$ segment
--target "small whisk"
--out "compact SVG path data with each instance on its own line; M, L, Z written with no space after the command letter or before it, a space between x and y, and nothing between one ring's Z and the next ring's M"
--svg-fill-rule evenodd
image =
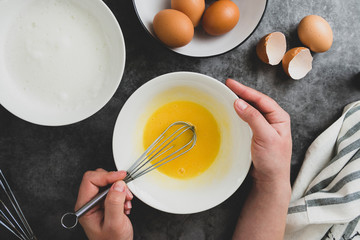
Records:
M185 122L179 121L175 122L165 129L161 134L145 151L134 163L128 170L126 176L123 180L126 184L145 174L175 159L184 154L194 147L196 140L196 134L194 126L193 126ZM109 188L97 195L85 205L75 212L69 212L64 214L61 219L62 226L67 229L71 229L76 226L80 217L93 207L106 196L110 189ZM190 133L188 140L183 143L175 140L186 133ZM65 218L70 218L70 217L74 218L74 224L70 225L65 223Z
M19 239L24 240L35 240L37 239L34 234L23 213L9 185L6 179L1 170L0 171L0 186L4 192L7 197L9 202L12 203L10 207L6 206L3 200L0 199L0 224L8 230ZM13 213L10 211L14 210Z

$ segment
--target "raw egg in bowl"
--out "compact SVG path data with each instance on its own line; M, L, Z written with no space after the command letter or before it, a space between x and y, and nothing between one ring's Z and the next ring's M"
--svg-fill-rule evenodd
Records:
M0 1L0 104L15 115L30 122L42 125L55 126L70 124L80 121L92 115L102 108L111 98L120 84L125 64L125 44L119 24L109 8L100 0L68 0L64 1L52 0L13 0L11 1Z
M121 110L116 122L113 138L113 151L115 163L118 170L127 170L153 141L172 123L176 121L184 121L192 124L195 128L197 139L195 146L186 154L131 182L128 185L132 192L141 200L156 209L171 213L184 214L200 212L211 208L223 202L235 192L242 183L248 173L251 163L250 155L251 131L247 124L238 117L233 107L234 102L238 97L223 84L217 80L202 74L190 72L174 72L157 77L142 86L132 94Z

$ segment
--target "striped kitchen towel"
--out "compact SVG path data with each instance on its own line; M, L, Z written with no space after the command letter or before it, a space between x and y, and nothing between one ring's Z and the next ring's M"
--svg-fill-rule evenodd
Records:
M293 187L292 197L288 212L285 239L290 240L360 240L360 100L346 106L342 116L324 132L312 143L307 152L301 169Z

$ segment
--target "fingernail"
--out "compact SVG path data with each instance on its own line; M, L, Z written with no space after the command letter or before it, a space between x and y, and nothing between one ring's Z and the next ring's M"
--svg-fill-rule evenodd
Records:
M126 204L126 208L131 209L132 207L132 205L130 201L128 201L124 204Z
M129 189L127 189L126 192L127 196L131 199L133 198L133 194L131 193Z
M247 105L243 100L239 99L237 100L236 100L235 104L238 109L242 111L246 109L247 107Z
M116 182L114 186L114 190L120 192L124 192L125 188L125 184L121 181L117 181L119 182Z

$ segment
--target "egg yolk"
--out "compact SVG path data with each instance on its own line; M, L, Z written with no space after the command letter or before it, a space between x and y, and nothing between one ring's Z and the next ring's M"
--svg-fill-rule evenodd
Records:
M171 124L178 121L183 121L192 124L195 128L197 138L195 146L190 151L183 155L159 167L158 170L167 176L180 179L187 179L195 177L206 171L214 161L219 151L220 145L220 134L217 122L211 113L204 107L196 103L189 101L175 101L164 105L155 111L148 120L145 126L143 138L143 145L145 149L149 147L160 134Z

